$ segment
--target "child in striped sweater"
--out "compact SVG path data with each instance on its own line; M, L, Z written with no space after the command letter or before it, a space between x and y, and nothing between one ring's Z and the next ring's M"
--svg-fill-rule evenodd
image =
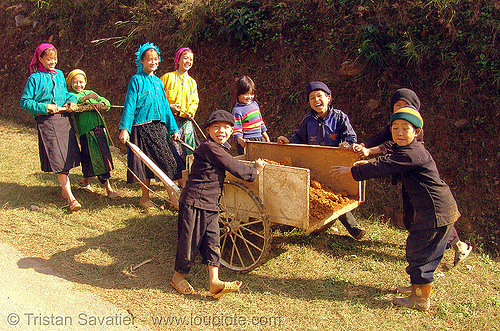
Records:
M244 154L246 143L248 140L270 142L270 139L267 133L267 129L263 120L258 103L254 99L256 90L255 85L252 79L246 76L242 76L236 82L236 92L237 102L232 111L235 122L233 135L237 143L238 156Z

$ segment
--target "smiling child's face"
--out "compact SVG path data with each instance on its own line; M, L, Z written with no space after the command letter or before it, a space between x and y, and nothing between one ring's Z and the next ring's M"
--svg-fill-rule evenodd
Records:
M401 119L397 119L392 122L391 129L392 137L394 142L395 142L400 146L405 146L410 144L420 132L421 129L415 127L409 122L405 120Z
M224 144L230 137L233 131L233 128L229 123L225 122L213 122L206 130L212 139L219 144Z
M193 53L188 51L184 51L181 55L178 62L178 68L181 73L187 72L192 66L193 65L194 57Z
M86 81L85 76L81 74L77 74L72 78L71 85L72 89L78 93L82 92L85 89L86 85Z
M157 52L153 49L147 49L142 56L141 61L140 61L143 66L143 71L147 74L151 75L153 72L157 70L159 63L159 57Z
M331 96L325 93L324 91L320 90L316 90L309 93L309 104L310 106L319 116L324 117L328 114L330 99L331 101Z
M249 92L245 94L240 94L238 97L238 99L239 103L244 104L249 104L254 100L255 94L253 93Z
M42 64L44 68L50 71L53 71L58 61L57 54L57 52L52 50L47 50L39 59L40 63Z

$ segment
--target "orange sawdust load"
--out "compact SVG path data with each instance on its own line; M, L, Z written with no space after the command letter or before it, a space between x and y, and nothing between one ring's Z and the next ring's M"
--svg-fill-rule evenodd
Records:
M321 221L328 217L335 212L352 203L356 202L356 201L347 197L348 193L344 191L336 193L330 188L311 178L310 185L310 204L309 215L310 223L313 224ZM262 159L270 164L291 166L291 158L285 158L282 163L266 159Z
M355 200L348 198L346 192L335 193L332 189L315 180L311 179L310 190L310 208L309 212L310 223L316 223L328 217L333 213L354 202Z

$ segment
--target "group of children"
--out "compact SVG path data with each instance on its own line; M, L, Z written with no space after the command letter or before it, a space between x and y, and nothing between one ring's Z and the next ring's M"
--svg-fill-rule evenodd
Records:
M73 70L66 79L61 71L55 68L58 60L57 51L53 44L42 43L36 49L29 66L30 74L21 98L20 105L34 116L38 128L39 151L42 171L55 173L61 186L61 199L67 201L69 210L76 211L81 208L81 204L74 196L72 192L69 177L69 170L82 164L83 180L79 183L87 190L92 190L89 184L89 178L97 176L106 189L108 198L119 199L120 197L112 188L109 182L110 172L113 168L107 133L102 119L97 110L106 110L110 104L108 100L100 97L92 91L84 90L88 79L82 70ZM80 113L77 112L77 103L88 102L94 105L94 110ZM76 138L76 133L70 115L73 111L73 118L80 139L81 151Z
M220 263L219 202L226 170L245 181L253 181L265 166L265 162L257 159L251 167L230 156L228 140L233 136L237 145L238 154L243 154L247 141L270 141L258 104L254 99L256 91L255 83L245 75L236 81L236 104L231 113L218 109L208 116L204 128L209 137L202 142L197 141L193 124L199 101L196 82L188 73L193 63L194 52L186 47L179 49L174 60L174 70L159 78L155 74L161 59L158 47L148 42L140 47L136 53L137 72L129 82L119 129L119 138L122 143L132 142L142 150L173 180L180 180L182 171L185 167L185 155L191 152L182 148L179 142L185 143L194 148L194 159L188 179L184 184L178 201L174 191L167 188L172 204L178 207L178 244L171 286L181 294L192 294L194 290L185 277L193 264L198 251L208 266L210 291L215 298L239 289L241 281L224 282L219 279L218 268ZM411 286L397 288L401 293L408 293L409 297L393 299L395 304L425 310L429 309L429 296L432 288L433 274L447 247L455 249L455 264L469 255L472 247L461 241L453 225L460 215L455 201L448 186L440 178L434 161L423 145L423 120L419 112L420 101L414 92L408 89L401 89L395 92L390 103L393 112L388 125L384 130L360 144L346 114L332 106L331 92L326 84L315 80L306 86L306 95L311 111L304 116L297 130L289 137L281 136L277 138L278 144L294 143L340 147L351 150L363 157L378 154L383 155L365 164L350 167L332 166L331 173L334 178L349 176L358 181L378 177L392 176L402 181L404 223L409 232L406 251ZM83 178L80 184L90 191L89 177L97 176L106 189L109 198L119 198L109 184L110 172L113 168L108 137L100 111L109 108L109 101L86 89L87 77L81 69L73 70L65 79L61 71L55 68L58 53L53 45L41 44L37 48L30 64L30 75L21 99L21 107L33 114L37 123L42 170L56 173L62 189L61 196L68 201L70 211L78 210L82 207L72 194L68 176L69 170L82 163ZM129 150L128 161L127 183L140 181L142 185L142 196L139 202L144 208L155 208L149 197L149 183L154 174ZM338 218L355 239L361 239L365 233L350 212ZM77 112L76 103L93 103L93 111ZM72 113L80 139L80 152L69 113Z

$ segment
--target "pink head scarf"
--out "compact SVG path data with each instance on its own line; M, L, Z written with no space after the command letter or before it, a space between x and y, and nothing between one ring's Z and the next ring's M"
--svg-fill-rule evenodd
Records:
M178 68L178 62L182 53L185 51L188 51L194 54L190 48L188 47L183 47L178 50L176 56L175 55L174 65L174 69L177 70Z
M39 60L39 58L43 51L47 49L48 48L53 48L55 51L56 49L52 44L48 43L41 43L36 49L32 59L29 65L30 74L32 74L36 71L48 71L42 64ZM56 72L52 72L50 73L54 73Z

